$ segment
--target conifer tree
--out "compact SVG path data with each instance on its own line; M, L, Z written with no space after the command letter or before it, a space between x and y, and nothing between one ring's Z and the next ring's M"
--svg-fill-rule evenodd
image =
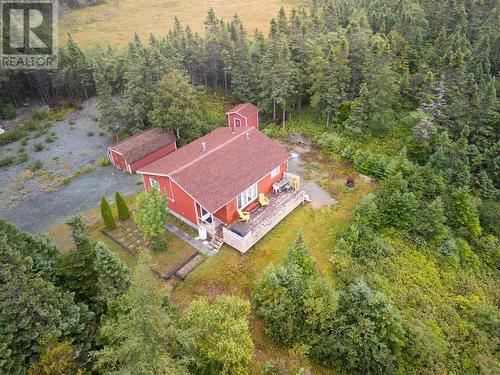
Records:
M122 260L103 243L97 242L94 247L95 253L95 258L94 267L97 274L100 297L105 303L111 301L120 296L130 287L130 270Z
M101 200L100 205L101 215L105 225L106 229L111 230L116 229L116 222L114 217L110 206L105 197L102 197Z
M449 212L449 218L451 223L458 233L468 238L475 239L480 235L482 231L477 210L469 191L465 188L459 188L452 193Z
M147 113L151 110L152 104L151 96L153 91L153 82L150 62L148 60L148 56L147 51L136 34L134 40L129 44L126 64L127 64L126 70L124 74L124 83L122 112L125 114L124 118L127 122L128 127L132 129L144 129L147 124Z
M351 108L351 112L348 119L344 124L346 131L354 137L366 137L368 134L368 128L370 119L369 116L370 115L369 108L369 93L367 85L363 84L361 87L359 95L353 102Z
M94 79L96 83L96 89L99 100L98 106L99 116L99 125L101 128L115 133L120 124L120 120L118 106L113 97L112 89L100 66L95 66L94 71Z
M122 196L119 192L115 192L115 201L117 209L118 215L118 219L122 221L128 220L130 217L130 211L127 205L127 204Z
M193 345L186 348L194 357L193 366L196 373L243 374L250 374L253 355L253 342L249 331L248 320L250 309L249 303L236 296L219 296L211 303L205 298L201 298L192 302L187 312L180 322L183 329L194 332Z
M282 38L278 44L278 49L275 53L277 54L278 58L271 70L272 97L274 102L278 104L282 110L282 124L284 128L286 124L286 112L290 107L292 99L297 92L297 68L291 57L287 40Z
M138 262L132 274L132 281L130 289L118 299L113 308L114 313L105 320L100 331L107 345L96 353L97 359L97 368L106 373L134 374L175 375L188 374L187 370L181 362L174 358L174 351L179 334L172 317L165 305L168 297L150 270L149 265L151 258L143 251L139 256Z
M311 94L311 105L326 115L326 122L328 127L331 120L337 121L340 111L341 104L348 98L350 78L350 74L348 62L348 47L345 38L340 39L335 35L330 34L329 36L319 41L310 60L310 78L311 84L309 91Z

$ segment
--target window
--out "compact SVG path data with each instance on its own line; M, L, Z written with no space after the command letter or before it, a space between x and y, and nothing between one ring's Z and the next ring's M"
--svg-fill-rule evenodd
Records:
M235 121L235 126L238 127L240 127L241 123L240 119L235 118L234 123Z
M271 173L271 178L273 178L277 176L280 172L280 166L278 166L272 170Z
M237 205L238 209L241 209L245 207L257 198L257 184L255 184L250 187L245 190L245 191L238 195L237 200Z
M151 187L157 189L159 192L160 190L160 186L159 182L152 178L149 178L150 184Z

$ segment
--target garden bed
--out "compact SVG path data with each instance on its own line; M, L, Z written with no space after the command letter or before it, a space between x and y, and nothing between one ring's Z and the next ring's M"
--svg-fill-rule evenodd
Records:
M198 254L196 250L166 231L165 237L166 249L159 251L154 251L149 240L141 232L132 219L126 221L117 223L118 227L113 230L103 229L101 232L131 255L135 257L142 251L150 251L153 257L153 261L151 265L152 270L163 278L168 279L174 275L176 271L180 269Z

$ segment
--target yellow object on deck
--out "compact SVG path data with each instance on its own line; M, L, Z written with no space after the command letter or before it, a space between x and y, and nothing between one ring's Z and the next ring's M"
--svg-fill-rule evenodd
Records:
M294 190L299 190L300 184L300 179L296 177L292 178L291 179L291 183Z
M250 213L245 211L238 210L238 213L240 217L240 220L238 221L242 221L247 222L250 218Z
M267 197L266 197L264 193L259 193L259 204L260 202L261 206L265 206L269 205L269 201Z

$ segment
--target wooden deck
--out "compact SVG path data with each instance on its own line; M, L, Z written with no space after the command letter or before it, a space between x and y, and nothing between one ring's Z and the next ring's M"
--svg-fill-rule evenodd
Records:
M246 223L238 222L226 227L223 227L222 240L242 253L246 252L276 225L305 200L305 192L302 190L288 192L283 192L277 195L269 197L269 205L264 207L259 207L251 211L250 220ZM241 236L230 229L237 228L246 232L245 236Z

